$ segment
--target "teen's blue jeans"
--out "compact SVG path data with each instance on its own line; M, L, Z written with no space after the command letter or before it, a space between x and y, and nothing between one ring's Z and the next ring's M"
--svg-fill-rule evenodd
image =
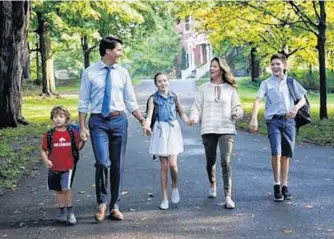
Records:
M100 114L92 114L89 120L89 126L92 144L96 162L95 165L96 170L95 179L97 203L99 204L104 203L108 204L108 182L110 183L110 189L111 199L109 203L110 210L117 208L120 200L120 194L124 164L124 157L127 140L127 133L128 121L124 112L119 115L105 118ZM110 167L110 178L108 179L108 173Z

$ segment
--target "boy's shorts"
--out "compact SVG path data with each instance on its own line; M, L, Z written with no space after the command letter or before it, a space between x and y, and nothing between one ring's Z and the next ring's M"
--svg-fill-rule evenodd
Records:
M48 175L48 190L63 191L61 190L67 189L71 189L71 184L72 170L64 171L57 171L49 170Z
M295 142L296 129L295 128L295 120L293 119L271 119L266 121L268 137L270 142L272 156L281 155L281 156L292 157L294 152Z

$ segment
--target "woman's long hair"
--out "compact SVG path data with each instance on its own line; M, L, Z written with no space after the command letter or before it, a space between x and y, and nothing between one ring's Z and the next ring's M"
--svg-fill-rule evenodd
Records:
M219 57L215 57L211 60L211 64L213 61L217 61L219 65L222 72L222 81L225 83L229 84L233 87L237 88L236 82L234 78L226 61L224 60L226 59L217 58ZM213 78L209 79L212 80L212 79Z

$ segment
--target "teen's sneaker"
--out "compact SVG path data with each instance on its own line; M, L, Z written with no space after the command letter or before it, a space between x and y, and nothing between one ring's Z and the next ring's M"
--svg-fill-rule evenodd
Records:
M291 192L290 194L288 191L288 187L286 186L282 186L282 193L285 201L286 200L291 200L292 198Z
M69 213L67 217L67 221L69 225L75 225L77 221L76 222L76 218L73 212L71 213Z
M163 200L161 203L159 208L163 210L165 210L169 208L169 204L168 200Z
M61 223L63 223L67 222L67 216L65 212L64 213L58 212L56 215L56 220Z
M284 200L284 198L281 192L281 188L280 185L274 185L274 198L273 200L277 202L279 202Z
M216 187L210 187L209 190L208 197L211 198L216 198L217 196Z
M229 209L233 209L235 208L235 204L233 200L232 200L230 196L226 196L225 199L225 208Z
M180 200L179 192L177 188L172 190L171 201L175 204L177 204Z

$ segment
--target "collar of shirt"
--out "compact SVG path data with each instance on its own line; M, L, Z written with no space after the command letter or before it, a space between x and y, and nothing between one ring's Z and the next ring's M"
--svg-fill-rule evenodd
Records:
M159 95L164 98L167 99L173 96L171 94L169 90L167 94L168 95L163 94L159 89L158 91L158 95Z
M272 74L271 75L270 79L276 83L282 83L287 81L287 76L286 74L282 74L281 77L277 77Z
M101 59L98 63L99 65L97 66L101 69L105 69L103 68L110 67L116 69L118 68L118 64L117 63L110 66L106 65Z

